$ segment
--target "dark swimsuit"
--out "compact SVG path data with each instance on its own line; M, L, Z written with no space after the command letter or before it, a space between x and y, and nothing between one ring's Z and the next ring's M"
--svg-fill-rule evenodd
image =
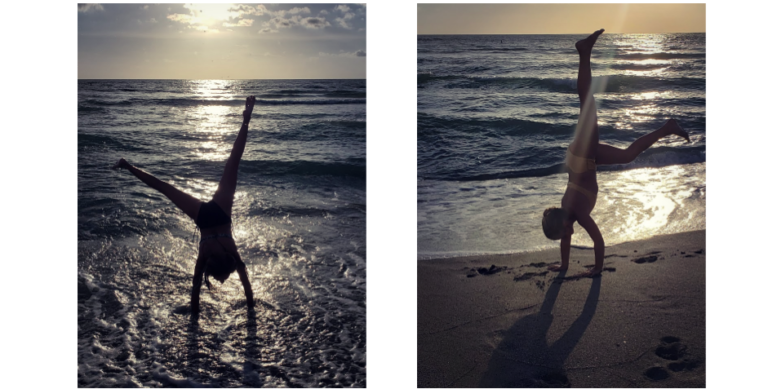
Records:
M195 224L201 229L206 229L231 224L232 220L220 207L220 206L212 200L201 204Z
M201 204L195 224L201 229L213 228L224 225L228 225L232 223L231 217L226 214L217 203L212 200ZM221 233L204 237L201 238L200 243L210 239L216 239L222 237L231 239L233 237L228 233ZM225 247L225 251L231 255L239 262L244 264L238 255L232 255Z

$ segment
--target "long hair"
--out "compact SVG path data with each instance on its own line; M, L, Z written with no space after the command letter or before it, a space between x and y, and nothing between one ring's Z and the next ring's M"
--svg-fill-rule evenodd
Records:
M223 284L228 278L237 268L237 259L229 253L224 256L218 257L210 257L207 261L204 273L204 279L207 287L210 291L211 285L209 280L209 276L212 276Z
M563 208L552 207L545 210L542 219L542 227L545 235L548 239L555 240L561 239L564 227L563 224L567 217L567 213Z

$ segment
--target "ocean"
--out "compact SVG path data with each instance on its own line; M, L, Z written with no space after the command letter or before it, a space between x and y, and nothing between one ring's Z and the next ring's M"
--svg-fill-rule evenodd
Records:
M560 242L548 240L542 233L541 219L544 209L559 205L568 180L563 164L566 149L572 140L579 113L577 90L578 55L573 43L590 35L591 31L578 35L418 35L418 258L425 259L467 255L523 252L558 247ZM674 118L692 136L690 144L678 137L665 137L630 164L598 167L599 198L592 214L608 245L664 234L705 229L706 187L706 71L705 34L604 34L598 40L592 52L593 83L600 86L596 95L600 142L625 149L634 140L662 126L667 119ZM583 229L576 225L572 243L575 247L592 247L592 241Z
M366 380L366 80L78 80L78 387L182 386L363 387ZM233 233L250 276L256 302L255 312L248 314L241 285L235 272L223 285L212 279L213 291L202 288L199 321L190 320L189 303L199 235L193 222L164 197L127 172L109 169L120 157L206 202L212 198L242 121L243 104L247 95L257 96L233 207Z

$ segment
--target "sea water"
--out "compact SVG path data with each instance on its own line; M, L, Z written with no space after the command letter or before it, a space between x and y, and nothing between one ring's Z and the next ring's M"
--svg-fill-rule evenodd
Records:
M366 217L365 176L366 80L78 80L78 385L84 387L135 386L366 386ZM249 315L239 278L235 272L223 285L212 279L213 291L202 288L200 319L193 321L188 308L199 235L192 221L163 196L126 171L109 170L120 157L204 201L212 199L241 123L246 95L257 96L245 152L242 158L232 214L234 236L253 285L256 308Z
M508 253L558 247L558 241L549 241L542 232L541 220L544 209L559 205L568 180L563 164L566 149L572 140L579 113L577 90L578 55L573 44L590 33L579 35L419 35L418 40L418 252L420 259L473 254ZM592 52L592 68L601 143L625 149L634 140L662 126L669 119L674 117L691 136L691 144L678 137L665 137L628 165L598 166L599 199L592 213L608 245L664 234L704 229L706 198L705 34L605 34L599 38ZM583 229L576 226L572 245L592 247L592 241Z

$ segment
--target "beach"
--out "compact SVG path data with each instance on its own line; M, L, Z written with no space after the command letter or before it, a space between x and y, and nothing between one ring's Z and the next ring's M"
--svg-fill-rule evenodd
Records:
M698 230L621 243L607 247L603 274L595 278L573 278L595 263L592 247L572 248L569 270L564 274L547 271L547 265L560 262L559 249L550 249L512 254L471 256L418 261L418 387L704 387L706 383L705 332L705 286L706 230Z

